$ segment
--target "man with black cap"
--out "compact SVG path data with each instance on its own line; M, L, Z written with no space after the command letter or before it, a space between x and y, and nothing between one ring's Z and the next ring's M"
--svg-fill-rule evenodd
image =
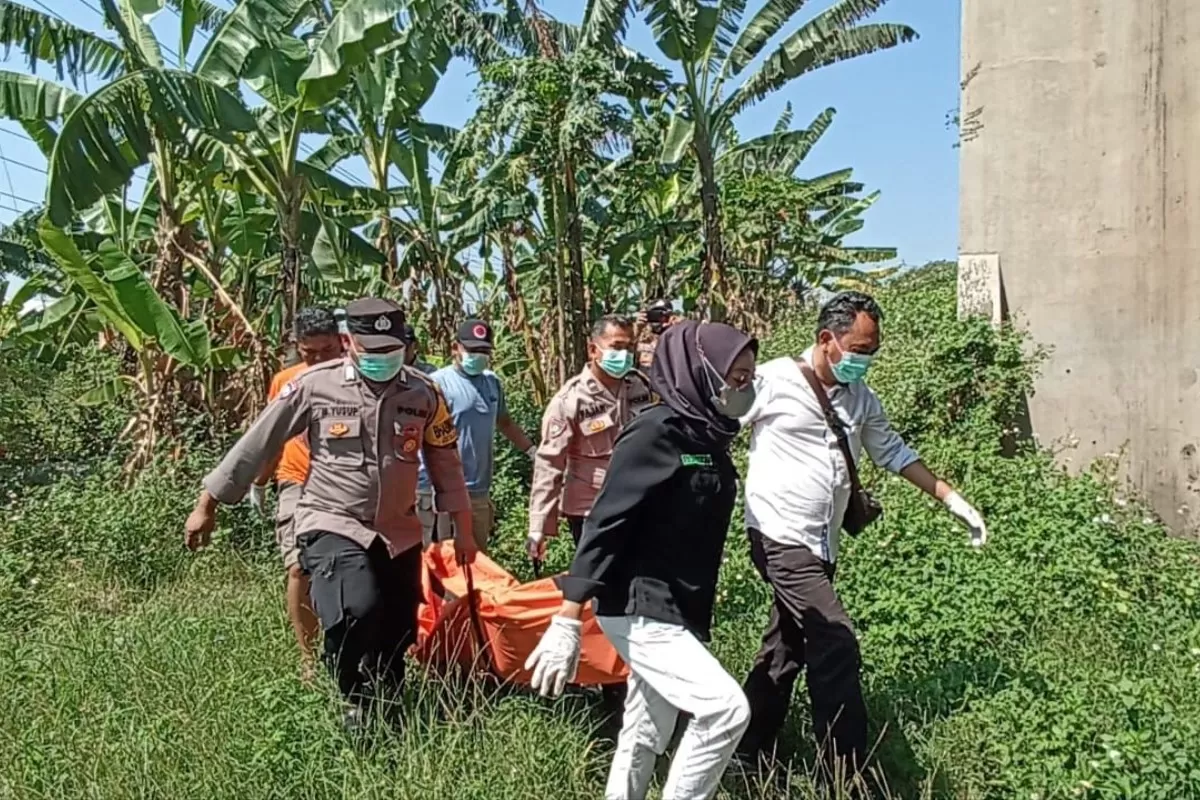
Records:
M404 328L405 354L405 364L425 374L431 374L436 371L437 367L421 359L421 347L415 330L412 325L406 324Z
M311 452L310 470L294 514L295 534L300 547L299 564L311 581L310 599L325 632L324 659L348 704L345 721L349 729L358 729L375 696L396 690L404 678L404 652L414 639L420 585L421 529L415 510L419 463L423 462L443 510L454 516L459 560L468 564L476 550L471 530L471 515L453 420L438 385L419 372L405 367L404 313L391 301L368 298L351 302L345 309L344 357L313 366L288 383L212 473L204 479L202 493L186 524L186 545L193 550L209 543L218 504L239 503L256 475L292 437L307 431Z
M637 368L648 373L652 365L658 338L666 329L679 320L670 301L663 298L655 301L643 312L639 316L639 325L637 351Z
M488 368L493 348L493 330L489 324L479 319L468 319L459 327L453 349L454 363L433 373L431 377L441 388L458 434L458 447L471 503L474 535L478 549L485 552L494 523L494 508L490 498L494 461L494 437L497 429L517 448L532 458L537 448L525 433L508 415L503 389L497 375ZM433 505L437 511L435 529L428 534L431 539L447 539L456 525L445 513L447 509L436 486L431 486L423 476L421 492L433 491Z

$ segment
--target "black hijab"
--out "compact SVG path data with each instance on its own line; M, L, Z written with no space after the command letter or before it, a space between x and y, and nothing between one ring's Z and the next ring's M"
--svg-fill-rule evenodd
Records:
M757 353L757 340L726 324L685 321L670 326L659 338L650 375L651 389L660 396L662 402L688 421L701 439L716 447L726 448L741 429L738 420L722 415L713 405L711 397L738 356L750 346ZM709 361L716 375L704 364L704 357Z

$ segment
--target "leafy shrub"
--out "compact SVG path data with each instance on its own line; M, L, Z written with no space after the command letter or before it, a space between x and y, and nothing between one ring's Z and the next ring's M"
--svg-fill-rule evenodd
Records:
M122 404L94 407L83 407L77 402L86 392L116 374L117 361L108 354L69 345L53 364L42 363L30 353L16 349L0 351L0 496L19 493L23 487L33 484L47 484L60 474L82 474L91 463L109 455L130 411Z
M220 457L212 448L193 451L183 460L160 459L125 488L118 459L96 460L81 474L64 474L48 485L27 487L20 499L11 501L0 522L0 627L12 628L38 621L59 600L53 588L63 589L62 583L93 585L104 597L112 594L104 587L115 585L139 595L182 576L190 564L183 543L183 524L195 501L201 476ZM216 538L271 553L272 533L244 507L224 511Z

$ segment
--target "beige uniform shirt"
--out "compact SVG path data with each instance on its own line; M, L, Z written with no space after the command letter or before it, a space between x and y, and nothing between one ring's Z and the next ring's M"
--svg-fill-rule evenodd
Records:
M636 346L636 358L637 368L647 373L652 366L658 340L658 336L651 333L647 330L640 339Z
M394 556L421 542L422 528L415 511L420 451L423 456L442 511L455 512L470 508L457 448L457 431L438 387L415 369L406 367L378 396L346 358L313 366L286 385L204 482L204 488L221 503L239 503L259 470L294 436L306 431L311 449L311 467L294 518L296 537L314 529L341 534L367 549L378 535Z
M556 536L560 516L587 516L603 482L616 439L623 428L638 410L655 401L647 379L640 372L631 372L623 380L615 396L596 378L588 365L581 373L567 381L551 400L543 417L541 440L534 459L529 521L529 532L546 536Z

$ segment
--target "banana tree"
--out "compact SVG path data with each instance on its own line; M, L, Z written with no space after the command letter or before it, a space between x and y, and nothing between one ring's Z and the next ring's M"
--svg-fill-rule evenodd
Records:
M44 287L39 280L26 281L17 286L13 286L7 278L0 278L0 348L11 335L19 330L22 317L26 314L26 307L38 294Z
M743 24L745 0L640 0L661 53L677 65L682 79L672 89L675 119L663 160L673 164L688 150L694 158L699 179L704 232L701 296L715 317L722 316L725 291L723 280L725 261L716 164L723 150L734 144L734 117L800 76L837 62L893 47L916 37L915 31L902 24L858 24L879 9L887 0L839 0L792 32L748 76L741 78L771 41L786 28L804 6L804 0L768 0ZM624 15L629 1L604 3L612 15Z
M608 158L628 141L629 123L626 105L663 89L666 75L638 56L622 49L610 39L616 34L600 29L594 7L588 9L582 28L560 25L530 5L523 17L510 11L510 29L520 50L512 58L487 66L481 72L480 108L466 128L462 147L475 155L491 154L497 164L482 166L482 171L525 175L543 196L545 219L555 247L547 252L552 269L550 306L558 311L556 326L559 373L571 374L584 360L590 314L586 285L587 258L585 252L586 208L594 180Z
M86 315L97 330L116 329L134 357L137 368L87 392L79 401L87 405L108 402L129 391L138 397L137 410L122 434L133 439L134 446L125 466L130 474L149 462L161 437L173 432L174 404L185 372L192 379L211 367L225 365L235 354L212 348L205 320L185 320L163 298L148 279L144 269L110 239L101 239L94 251L81 250L75 237L44 219L37 232L43 246L56 263L77 307L71 316Z
M366 231L386 257L380 282L392 291L403 290L417 321L428 312L427 330L433 344L449 346L464 284L471 277L450 240L447 211L458 203L452 148L458 130L424 120L421 113L457 50L483 63L475 48L495 54L500 46L494 39L484 45L455 46L452 35L471 24L483 30L462 2L443 3L444 15L430 15L429 8L419 3L395 41L359 66L338 99L332 135L310 160L312 165L329 170L352 156L364 159L377 200L373 221ZM487 36L477 31L466 39L477 41Z
M319 0L242 0L215 28L195 67L195 74L230 91L245 83L267 102L249 148L227 148L231 166L248 188L271 200L278 218L281 242L280 283L285 306L280 328L288 329L304 290L302 248L306 212L322 217L322 225L337 227L337 210L353 210L365 202L386 203L366 187L353 186L333 177L318 164L308 163L300 157L301 137L307 133L330 133L329 121L322 109L335 100L369 59L398 37L397 17L408 5L402 0L352 0L330 3ZM348 231L331 229L326 242L345 240Z

